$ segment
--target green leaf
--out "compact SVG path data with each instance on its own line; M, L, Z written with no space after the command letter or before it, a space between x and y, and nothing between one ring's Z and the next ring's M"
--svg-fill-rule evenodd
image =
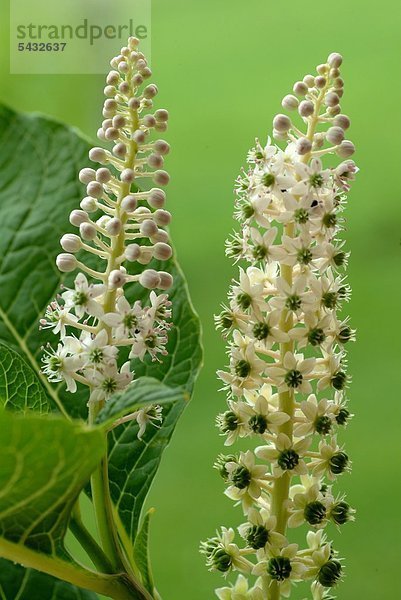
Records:
M45 574L32 569L26 569L19 565L0 558L0 600L97 600L98 596L94 593L77 587Z
M149 528L151 516L154 512L154 508L148 510L145 516L141 527L135 540L133 551L134 553L134 559L142 574L144 585L149 592L153 594L154 588L153 578L151 569L148 543L149 545Z
M35 411L42 414L48 413L50 409L50 405L49 400L36 374L22 357L13 350L0 342L0 405L9 410L25 413L29 411Z
M79 423L74 423L58 417L49 417L45 419L39 416L27 415L23 417L0 411L0 430L2 434L2 443L0 450L0 536L14 543L25 545L39 552L54 555L65 555L63 541L72 507L85 484L105 453L105 436L101 429L91 429Z

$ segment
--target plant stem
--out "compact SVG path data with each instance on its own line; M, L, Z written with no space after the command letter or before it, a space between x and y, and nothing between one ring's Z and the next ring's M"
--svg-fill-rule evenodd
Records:
M98 570L104 573L112 573L113 571L112 565L100 546L92 536L78 516L72 516L70 520L69 527L74 536L78 541L86 552Z

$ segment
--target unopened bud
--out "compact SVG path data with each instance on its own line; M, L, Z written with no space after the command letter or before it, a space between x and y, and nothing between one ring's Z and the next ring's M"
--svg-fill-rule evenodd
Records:
M107 223L106 228L106 230L111 236L115 236L119 234L121 230L122 226L121 220L117 218L111 218Z
M343 158L347 158L353 154L354 154L355 150L355 146L354 145L351 141L347 140L343 140L339 146L336 150L336 152L339 156Z
M327 141L334 145L337 145L341 143L344 139L344 130L341 128L336 126L332 126L334 127L329 128L326 134L326 137Z
M83 168L79 173L79 179L81 183L87 184L95 180L96 174L95 170L91 168Z
M298 154L303 155L307 154L311 151L312 147L312 143L311 142L308 138L304 137L303 137L299 139L298 138L296 145L296 147Z
M97 232L95 226L91 223L81 223L80 228L79 226L80 232L81 238L87 241L91 241L96 238Z
M121 203L121 207L123 211L128 212L133 212L137 207L137 199L135 196L131 195L126 195L123 199Z
M79 251L82 247L82 243L80 237L74 234L64 234L60 240L60 244L63 249L64 250L69 253L75 253Z
M273 126L276 131L283 132L287 132L291 127L291 122L290 118L286 115L282 114L279 114L274 117L273 122Z
M79 227L83 222L87 222L89 219L88 215L85 211L81 210L73 210L70 214L69 219L70 223L75 226Z
M301 117L308 117L312 115L314 112L314 105L312 101L308 100L303 100L299 105L298 111Z
M169 175L166 171L162 170L158 170L154 173L153 177L154 181L156 184L164 186L168 184L170 179Z
M335 68L339 68L341 65L343 60L342 56L338 53L331 53L328 58L328 62L329 66Z
M65 253L60 253L56 258L56 264L58 268L61 272L70 272L77 268L77 260L73 254Z
M126 259L130 261L134 261L138 259L141 253L141 248L138 244L134 243L133 243L126 247L125 252Z
M151 269L147 269L140 275L139 282L142 286L148 289L153 289L157 288L160 282L160 277L157 271Z
M97 162L101 164L105 164L107 161L107 155L106 151L102 148L98 147L93 147L89 152L89 159L95 162Z
M108 279L108 283L111 288L117 288L121 287L125 284L126 280L126 276L124 272L122 270L116 269L117 270L112 270L110 274Z
M283 99L281 103L283 108L287 109L288 110L294 110L298 107L299 103L299 101L294 95L288 94Z
M160 260L168 260L172 255L172 251L171 247L167 244L162 242L157 242L154 247L153 252L154 257Z

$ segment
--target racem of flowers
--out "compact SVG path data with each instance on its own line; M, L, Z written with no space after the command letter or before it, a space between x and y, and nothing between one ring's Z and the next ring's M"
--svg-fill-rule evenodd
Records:
M70 213L70 223L78 229L79 234L65 233L60 241L63 251L56 260L59 270L64 273L78 271L73 289L65 289L48 307L41 328L51 328L60 339L57 348L46 347L43 370L51 382L65 381L68 391L75 393L78 382L89 388L89 406L95 414L111 394L128 386L134 378L129 359L136 358L142 360L147 353L155 361L165 354L171 307L167 294L154 291L167 290L173 283L171 274L145 267L152 259L167 260L172 254L166 227L172 217L164 208L166 194L158 186L142 192L137 187L137 182L148 179L164 187L170 179L163 167L164 157L169 151L169 144L161 139L151 140L152 131L163 132L167 129L168 112L162 108L153 112L153 100L158 92L156 85L144 83L152 75L144 55L138 49L138 40L130 37L128 45L111 62L112 69L107 76L102 126L98 131L98 139L112 144L111 151L97 146L91 150L88 157L101 165L98 169L84 168L79 175L80 181L87 186L87 196L81 201L80 208ZM126 288L135 281L151 292L147 303L127 301ZM139 422L141 436L147 421L160 420L160 410L152 406L130 416ZM131 275L125 267L128 262L143 265L142 273ZM101 270L93 269L93 256L98 259Z
M357 170L350 157L354 151L353 143L345 138L351 121L339 108L344 85L340 75L341 55L332 53L325 64L317 66L317 75L306 75L282 101L283 108L298 113L299 122L304 124L305 133L286 114L277 114L273 121L273 137L286 143L284 151L268 139L264 146L258 140L248 156L248 169L237 179L235 216L241 225L241 233L233 235L227 244L227 255L247 266L239 267L239 280L232 285L228 304L215 320L228 340L229 368L218 373L228 393L228 410L216 418L218 427L229 447L240 438L254 437L257 446L254 450L219 456L215 465L227 484L226 495L242 507L246 519L235 535L234 529L223 529L200 546L209 567L226 575L233 571L240 572L237 583L215 590L220 600L252 599L257 600L290 597L293 584L309 580L313 600L333 598L329 590L342 578L343 564L323 530L330 524L340 526L353 519L353 510L334 488L336 478L350 468L350 461L337 436L351 416L347 406L346 344L355 338L348 319L340 316L341 307L349 299L350 291L344 276L348 255L339 236L343 228L343 211L348 190ZM290 542L288 529L306 525L309 530L304 548ZM324 167L321 158L333 153L345 160L334 167Z

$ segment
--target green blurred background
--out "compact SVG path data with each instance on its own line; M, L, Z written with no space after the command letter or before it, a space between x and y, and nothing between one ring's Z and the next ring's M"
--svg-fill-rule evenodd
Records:
M270 0L219 0L153 0L152 65L160 91L158 104L171 110L171 126L167 137L173 149L167 165L173 179L169 188L169 206L174 215L173 239L204 329L205 363L194 397L179 425L151 493L150 504L158 508L153 522L152 553L157 584L165 600L209 600L221 579L207 572L198 553L198 542L214 532L218 525L238 525L242 516L223 495L223 486L211 464L224 445L214 426L215 414L224 408L224 394L219 394L215 371L226 363L224 344L214 330L212 316L225 296L233 270L224 254L224 241L232 228L233 182L256 135L264 139L283 95L290 92L293 82L322 62L332 50L344 54L343 76L346 82L342 108L352 119L351 137L358 149L355 158L361 170L352 190L347 215L347 242L352 252L349 273L354 295L349 308L359 339L350 351L350 371L354 378L350 393L356 417L346 432L347 447L353 459L353 473L342 478L337 489L346 490L353 505L357 507L357 521L339 533L332 531L337 547L346 558L346 578L338 592L341 600L401 598L400 569L401 550L400 505L401 476L400 457L400 255L401 223L399 205L401 155L399 146L401 87L400 65L401 19L399 0L383 0L379 3L346 0L324 3L313 0L281 3ZM10 76L8 64L8 5L1 0L0 100L20 110L45 112L78 127L93 139L100 119L103 78L98 76Z

